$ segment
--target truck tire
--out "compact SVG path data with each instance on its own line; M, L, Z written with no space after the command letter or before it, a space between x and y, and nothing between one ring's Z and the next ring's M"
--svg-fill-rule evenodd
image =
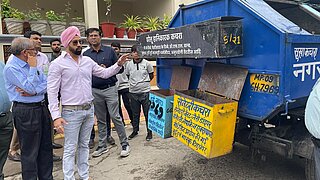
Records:
M310 159L306 158L305 163L305 175L307 180L316 180L315 175L315 163L313 159Z

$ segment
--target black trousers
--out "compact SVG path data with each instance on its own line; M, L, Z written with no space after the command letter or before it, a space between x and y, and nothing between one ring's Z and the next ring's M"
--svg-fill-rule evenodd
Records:
M123 102L127 112L128 112L129 117L132 122L133 118L133 114L131 108L130 101L130 97L129 88L124 88L126 89L118 90L119 104L119 112L125 126L122 110L121 105L121 96L123 101Z
M132 93L130 94L131 100L131 106L133 114L133 118L132 122L133 130L134 131L138 132L139 130L140 117L141 105L142 107L145 118L147 130L148 133L151 133L151 130L148 129L148 114L150 103L149 96L149 92L145 92L147 93Z
M21 154L22 176L23 180L52 180L53 178L52 174L53 166L53 159L51 131L51 120L48 109L45 103L41 103L25 104L13 102L12 110L14 122L18 135L19 140L21 147Z
M12 117L10 112L9 112L5 115L1 115L0 118L0 180L4 180L3 168L6 161L9 149L12 136L13 132L13 126Z

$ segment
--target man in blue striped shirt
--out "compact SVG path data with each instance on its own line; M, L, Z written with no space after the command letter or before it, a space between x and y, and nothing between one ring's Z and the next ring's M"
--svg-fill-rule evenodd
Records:
M4 180L3 168L7 158L8 153L13 131L13 126L12 119L10 111L11 103L9 100L5 87L4 83L3 72L4 65L1 61L0 64L0 113L0 180Z
M12 113L15 127L16 127L21 148L22 178L26 180L33 179L44 179L49 180L53 179L52 174L53 164L52 157L51 122L49 111L44 101L44 94L46 93L47 81L45 76L42 71L38 71L37 67L36 50L34 44L30 39L22 37L13 39L11 46L11 51L14 56L12 60L7 63L4 69L4 74L5 84L9 98L13 102Z

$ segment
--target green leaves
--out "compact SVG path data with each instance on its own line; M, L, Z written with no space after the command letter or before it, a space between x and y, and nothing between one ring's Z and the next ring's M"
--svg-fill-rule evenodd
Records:
M82 22L80 23L84 22L82 17L75 17L71 19L76 22Z
M10 0L3 0L1 4L1 17L4 18L14 18L22 20L24 20L26 17L24 13L19 11L18 9L11 7L10 2Z
M136 16L130 15L132 16L126 15L124 15L126 18L124 22L122 24L121 22L121 27L127 28L129 30L136 30L141 29L142 20L140 16Z
M164 13L164 17L161 22L161 27L162 29L166 29L171 21L172 19L173 18L169 16L165 14Z
M56 13L54 10L50 10L46 12L46 17L48 21L66 21L65 16L61 14Z
M37 20L42 19L41 8L37 6L39 5L36 3L36 8L34 9L29 10L27 14L26 13L26 18L29 20L33 21Z
M146 16L143 18L143 24L142 22L143 28L149 29L151 31L162 29L161 22L159 18L160 17L156 17Z

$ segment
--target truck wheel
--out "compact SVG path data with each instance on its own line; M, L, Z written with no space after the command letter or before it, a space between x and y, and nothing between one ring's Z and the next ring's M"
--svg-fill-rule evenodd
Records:
M307 180L316 180L315 175L315 164L313 159L307 159L306 157L305 164L305 175Z

